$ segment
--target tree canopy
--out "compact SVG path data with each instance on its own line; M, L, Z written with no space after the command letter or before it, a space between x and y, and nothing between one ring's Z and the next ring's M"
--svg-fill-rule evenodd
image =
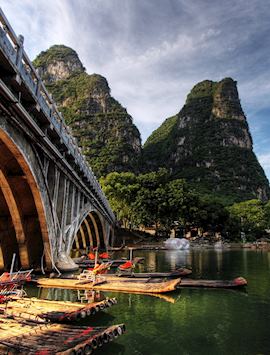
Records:
M240 231L245 232L248 238L259 237L263 235L266 229L270 229L270 202L265 204L259 200L250 200L227 206L224 201L210 194L206 195L194 190L184 179L177 179L171 180L168 171L163 168L157 171L138 175L130 172L125 172L121 173L115 172L109 174L100 180L103 189L118 219L125 228L136 228L140 226L155 226L157 232L163 230L168 234L175 222L187 229L193 227L202 229L204 231L220 232L232 239L240 238Z

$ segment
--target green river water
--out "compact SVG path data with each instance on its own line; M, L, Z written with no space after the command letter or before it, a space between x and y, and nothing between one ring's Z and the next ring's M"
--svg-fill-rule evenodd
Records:
M134 256L145 256L145 264L140 266L140 271L168 271L184 265L192 267L194 278L222 279L231 279L241 275L249 281L246 291L241 291L205 289L184 289L176 291L163 298L144 295L116 293L103 293L107 296L117 297L118 304L102 313L96 315L94 319L85 321L84 324L99 325L105 325L125 323L128 331L113 343L106 345L94 354L112 355L116 354L127 355L191 355L195 354L210 355L232 354L239 355L266 355L270 354L270 252L249 250L212 250L171 251L151 251L145 252L137 251ZM29 289L28 294L44 298L73 300L77 299L77 291L38 289Z

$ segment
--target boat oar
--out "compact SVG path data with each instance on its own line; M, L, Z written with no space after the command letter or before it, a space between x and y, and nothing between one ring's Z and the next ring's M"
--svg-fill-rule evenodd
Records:
M133 248L129 248L129 260L132 261L133 255Z
M95 266L96 268L98 257L98 247L95 252Z
M10 276L13 272L13 270L15 262L16 257L16 253L13 253L12 261L10 271Z

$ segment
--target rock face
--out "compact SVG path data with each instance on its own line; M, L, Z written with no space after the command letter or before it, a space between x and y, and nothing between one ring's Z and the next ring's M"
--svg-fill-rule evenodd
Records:
M34 63L37 68L40 75L43 79L47 85L55 82L61 80L67 79L70 75L84 72L84 68L78 57L77 53L72 49L63 45L54 45L49 50L41 52L35 60Z
M133 123L132 118L116 99L110 95L110 89L107 80L100 75L96 74L88 75L78 57L77 53L70 48L61 45L52 47L45 52L41 52L33 62L45 83L47 88L52 94L72 131L96 175L99 177L113 171L138 171L139 158L141 157L141 140L139 131Z
M186 103L180 112L176 115L167 119L147 140L143 149L143 159L141 159L141 140L139 132L125 108L110 95L110 90L107 80L99 74L88 75L74 50L62 45L52 47L38 56L34 62L48 89L52 94L95 173L99 177L113 171L131 171L135 172L156 170L160 167L166 167L171 173L173 178L179 177L184 178L200 190L206 192L213 192L237 201L256 197L264 200L270 196L269 183L253 151L252 141L245 115L240 104L236 83L230 78L225 78L219 82L215 82L207 80L195 85L187 97Z
M218 82L204 81L196 85L187 97L186 103L178 115L168 118L148 139L143 147L144 163L148 170L155 170L160 167L165 167L169 169L173 176L185 178L201 191L210 192L230 197L234 200L242 200L256 197L262 199L267 199L269 195L269 183L252 149L252 140L246 119L240 103L236 83L230 78L226 78Z

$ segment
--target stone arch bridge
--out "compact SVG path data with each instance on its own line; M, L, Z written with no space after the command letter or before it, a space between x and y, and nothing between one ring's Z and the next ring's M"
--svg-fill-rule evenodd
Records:
M22 269L45 267L51 269L56 266L61 269L74 269L75 265L70 257L70 253L73 246L78 249L97 246L105 249L113 240L114 216L97 180L84 158L50 95L47 91L23 48L23 36L17 37L0 8L0 269L10 268L13 253L17 254L17 266Z

